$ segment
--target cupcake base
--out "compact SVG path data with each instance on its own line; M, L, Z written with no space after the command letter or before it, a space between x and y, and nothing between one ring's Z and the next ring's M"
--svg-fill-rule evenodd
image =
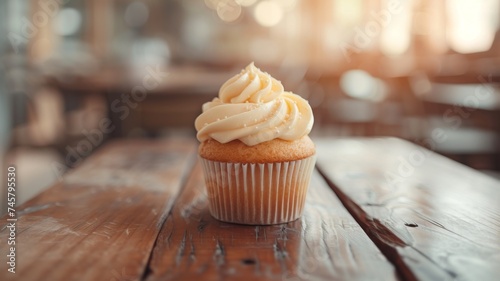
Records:
M255 225L265 225L286 223L298 219L302 214L307 191L315 161L315 155L304 159L292 161L272 163L234 163L213 161L200 157L203 166L210 210L213 217L224 222Z

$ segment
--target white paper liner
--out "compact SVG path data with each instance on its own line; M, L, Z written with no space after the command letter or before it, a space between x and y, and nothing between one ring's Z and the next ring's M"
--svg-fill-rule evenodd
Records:
M210 212L216 219L227 222L257 225L264 225L284 223L296 220L302 215L305 199L311 176L315 163L316 157L314 156L295 161L272 163L232 163L212 161L200 157L203 166L207 191Z

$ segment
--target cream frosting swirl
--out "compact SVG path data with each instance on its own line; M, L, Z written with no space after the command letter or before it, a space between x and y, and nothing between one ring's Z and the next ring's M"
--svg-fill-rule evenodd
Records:
M223 84L219 92L219 96L211 101L204 104L202 108L202 113L195 121L195 127L197 131L197 137L200 142L212 138L221 143L225 143L235 140L239 140L249 146L272 140L277 138L291 141L299 139L311 131L314 120L311 108L307 101L299 96L290 92L286 92L280 82L256 67L251 63L246 68Z

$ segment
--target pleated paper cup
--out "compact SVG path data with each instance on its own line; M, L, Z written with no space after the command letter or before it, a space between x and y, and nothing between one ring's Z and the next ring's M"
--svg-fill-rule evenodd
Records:
M298 219L302 214L310 179L315 163L316 157L314 156L295 161L271 163L233 163L212 161L200 157L203 166L207 191L209 199L209 208L212 216L221 221L234 223L256 225L265 225L285 223Z

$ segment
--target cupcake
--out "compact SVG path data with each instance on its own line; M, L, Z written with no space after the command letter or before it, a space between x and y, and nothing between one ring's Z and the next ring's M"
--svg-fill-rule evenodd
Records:
M293 93L285 91L281 82L257 68L251 63L246 68L223 84L217 97L203 105L202 114L194 121L200 143L198 151L203 167L211 215L220 221L244 224L263 225L286 223L297 219L301 216L310 179L315 163L315 147L308 134L311 130L314 120L311 108L306 100Z

